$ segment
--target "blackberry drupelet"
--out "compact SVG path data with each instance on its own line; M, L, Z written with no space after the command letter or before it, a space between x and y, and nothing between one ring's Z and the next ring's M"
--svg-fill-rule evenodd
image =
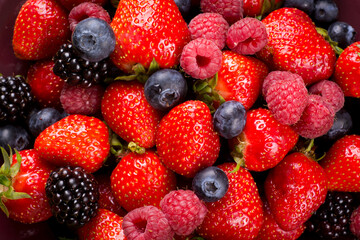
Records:
M108 75L110 67L109 59L107 58L98 62L91 62L80 57L71 43L64 43L55 55L53 59L55 64L53 68L54 73L61 78L66 82L70 84L83 84L87 86L90 86L94 84L101 83Z
M30 86L26 83L24 78L20 76L9 76L5 77L0 75L0 122L5 123L11 123L26 119L27 115L30 111L34 103L34 99L31 90Z
M98 200L99 198L98 185L93 175L86 172L82 167L75 167L68 166L59 168L51 173L47 181L45 188L47 197L51 206L53 214L59 223L64 224L71 228L77 228L81 227L88 222L96 215L98 208Z
M306 224L307 226L307 231L314 232L322 239L356 240L357 239L351 232L349 227L350 225L350 217L352 213L356 206L356 200L352 193L344 192L328 192L327 196L325 201L313 215Z

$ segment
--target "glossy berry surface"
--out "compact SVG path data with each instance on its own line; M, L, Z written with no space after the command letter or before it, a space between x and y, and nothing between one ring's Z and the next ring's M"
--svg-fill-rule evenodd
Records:
M153 108L163 111L166 111L172 108L181 102L185 98L188 88L187 83L185 79L181 73L175 70L171 69L163 69L159 70L151 75L146 82L144 88L144 92L146 99Z
M30 135L24 127L17 125L8 124L0 127L0 146L8 150L8 145L10 145L10 147L19 151L29 148L31 144L31 139Z
M196 195L202 200L206 202L214 202L222 198L226 193L229 187L229 181L227 176L225 172L221 169L215 166L210 166L198 172L193 179L192 184L192 188Z
M317 0L315 3L315 8L313 13L313 17L315 21L323 23L330 23L334 21L338 18L339 10L336 3L332 0Z
M75 48L79 53L81 57L92 62L97 62L102 60L108 57L114 51L115 45L115 36L113 31L109 24L105 21L97 18L88 18L79 22L76 26L72 35L72 42Z
M331 39L332 40L338 43L338 46L344 49L345 48L355 42L356 32L354 28L349 24L345 22L340 21L336 21L329 26L328 30L328 34Z
M32 113L29 119L29 129L33 136L35 137L37 136L46 128L62 118L63 117L62 115L57 109L53 108L44 108Z
M230 100L223 103L215 112L213 118L214 128L223 138L230 139L237 136L241 133L244 128L246 121L246 111L242 103L234 100Z
M344 108L336 112L334 122L330 130L324 135L321 138L325 140L331 141L335 141L339 139L349 133L352 128L353 124L353 121L351 116L348 111Z
M283 6L286 7L291 7L296 8L303 11L309 15L311 15L314 10L315 5L314 0L285 0Z
M174 0L175 3L178 7L180 12L184 19L189 15L191 8L191 0Z

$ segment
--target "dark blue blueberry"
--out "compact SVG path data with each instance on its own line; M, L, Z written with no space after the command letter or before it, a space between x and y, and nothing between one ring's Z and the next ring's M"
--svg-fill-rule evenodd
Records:
M187 18L188 14L189 15L191 7L191 0L174 0L183 17L183 18Z
M193 179L192 184L192 189L197 196L202 200L206 202L214 202L222 198L226 193L229 187L229 181L227 176L225 172L219 168L215 166L210 166L198 172Z
M345 22L337 21L336 21L329 26L328 30L328 34L332 41L338 42L339 47L344 49L350 45L355 42L356 31L355 30L352 26Z
M242 131L245 125L246 121L246 111L244 107L240 102L233 100L227 101L220 105L220 106L215 112L213 118L214 127L217 132L223 137L227 139L233 138L239 135Z
M44 108L32 114L31 115L29 119L29 129L33 136L36 137L46 128L63 118L62 114L57 110L53 108Z
M13 149L15 149L19 151L30 148L31 146L31 137L27 130L21 126L17 125L13 125L9 124L10 125L5 125L0 127L0 146L4 148L4 149L8 151L9 149L8 144Z
M336 20L338 17L339 10L336 4L333 0L317 0L315 3L314 15L313 16L314 20L321 23L330 23Z
M77 24L72 35L72 42L74 47L82 58L91 62L98 62L108 57L114 51L115 45L115 35L110 25L105 21L98 18L86 18Z
M353 123L352 118L350 114L347 110L343 108L336 113L335 118L333 125L329 131L324 135L321 137L325 140L331 141L335 141L345 136L349 132L353 125Z
M309 15L311 15L314 10L314 6L315 6L314 0L285 0L284 3L284 7L289 7L296 8L303 11Z
M181 73L173 69L161 69L152 74L148 79L145 84L144 89L144 93L146 98L150 105L159 110L164 111L169 110L180 103L184 100L187 93L187 83L185 79Z

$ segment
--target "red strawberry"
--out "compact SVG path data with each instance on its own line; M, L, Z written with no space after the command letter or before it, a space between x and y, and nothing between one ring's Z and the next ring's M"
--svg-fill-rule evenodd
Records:
M147 69L154 58L161 68L169 68L179 63L179 59L182 49L191 39L189 30L177 6L173 0L152 1L148 0L121 0L111 24L116 37L116 44L115 49L111 57L112 61L122 70L129 73L133 71L133 66L138 63L142 64Z
M76 6L84 2L88 2L95 3L101 6L103 6L109 1L107 0L58 0L59 3L65 7L69 11Z
M240 168L237 172L232 172L236 165L235 163L225 163L217 166L226 172L229 180L229 188L224 197L217 201L212 203L206 203L208 211L203 222L197 230L198 234L208 240L228 239L235 240L246 240L253 239L258 233L263 223L263 213L262 202L260 198L259 193L253 178L250 173L250 172L243 168Z
M51 210L45 192L45 186L47 179L54 168L48 163L41 160L38 154L35 150L32 149L28 150L23 150L12 156L12 161L6 153L4 156L4 166L0 169L1 181L1 198L4 205L0 204L1 207L10 218L23 223L34 223L44 221L48 219L52 216ZM4 155L5 150L1 149ZM10 165L5 165L12 163L10 169Z
M338 58L336 63L334 77L334 81L341 87L343 91L345 96L352 97L360 98L360 41L359 41L352 44L343 51Z
M155 152L151 150L147 150L144 154L129 153L123 157L113 171L110 178L111 182L111 188L117 201L122 207L128 211L148 205L159 207L161 199L168 193L176 188L176 179L175 174L164 166Z
M323 169L318 163L303 153L295 152L286 156L278 165L271 169L264 183L265 195L272 213L277 224L285 231L290 231L297 229L309 219L314 211L318 209L319 207L325 200L327 192L327 180Z
M110 150L109 137L109 131L106 125L100 120L96 118L83 115L69 115L45 129L35 140L34 147L38 152L41 158L58 166L70 165L71 166L80 166L90 173L97 171L102 165L108 155Z
M128 142L134 142L140 146L146 148L152 148L155 144L155 136L156 128L161 118L161 113L153 108L147 101L144 94L144 86L138 82L133 81L129 82L121 81L116 81L107 87L103 96L101 105L101 109L104 119L108 125L115 133Z
M282 4L283 0L244 0L244 4L243 6L244 12L244 16L255 17L257 17L274 10L275 9L279 8Z
M233 153L236 161L242 166L253 171L263 171L271 168L277 165L288 153L296 144L298 139L298 135L290 126L279 123L274 117L268 109L259 108L257 109L253 109L247 112L246 123L242 133L237 137L229 140L230 146L234 149Z
M280 228L278 224L276 222L271 212L268 204L267 201L263 201L264 207L264 222L261 228L259 233L255 239L256 240L293 240L298 239L305 229L305 225L304 224L299 227L295 229L290 231L286 231Z
M27 78L27 82L29 83L32 92L35 98L39 103L43 107L50 107L61 108L60 97L61 91L64 85L64 80L54 74L53 70L54 62L51 60L39 60L30 66L28 71Z
M215 132L210 111L206 104L200 101L196 101L190 100L176 106L165 116L164 116L159 124L158 130L156 134L156 147L160 158L166 166L177 173L186 177L193 177L200 170L214 164L219 154L220 148L220 144L219 135Z
M257 56L264 61L275 70L281 70L293 72L301 76L306 84L310 84L324 79L328 79L332 74L335 66L336 56L331 46L317 31L314 24L309 16L304 12L295 8L281 8L272 12L265 18L261 21L266 25L268 36L268 43L261 51L257 53Z
M97 215L93 218L86 224L78 230L78 236L80 240L90 240L88 239L97 240L101 240L105 239L112 240L126 240L122 227L123 218L120 216L106 209L99 208Z
M336 141L329 150L326 154L324 159L319 163L323 167L328 180L327 181L329 190L332 191L356 192L360 192L360 136L356 135L348 135Z
M217 83L215 89L226 101L231 100L236 100L241 102L246 109L250 109L257 99L261 91L263 81L268 73L268 68L262 61L250 56L245 56L229 51L223 51L222 65L218 73Z
M67 11L54 0L27 0L21 8L16 20L14 28L14 32L12 41L14 53L18 58L28 60L37 60L52 57L64 42L70 38L70 31L67 16Z

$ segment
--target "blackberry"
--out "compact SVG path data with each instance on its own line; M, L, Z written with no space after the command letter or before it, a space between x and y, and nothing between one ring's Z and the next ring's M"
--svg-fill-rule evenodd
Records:
M307 226L307 231L316 233L321 239L337 239L356 240L356 237L351 233L350 228L350 218L351 214L356 207L356 200L354 196L350 193L346 192L328 192L327 196L325 201L313 215L306 224Z
M75 229L81 227L88 222L96 215L98 208L98 202L99 196L98 185L93 175L86 172L83 168L67 166L66 167L62 167L52 172L49 177L45 187L46 195L49 201L53 214L59 223L64 224L71 228Z
M64 43L55 55L53 59L55 63L53 69L54 74L62 78L66 82L70 84L83 84L86 86L90 86L94 84L100 83L107 77L109 72L110 66L109 58L104 59L98 62L91 62L80 57L71 43Z
M34 98L31 92L30 86L26 83L24 78L20 76L9 76L5 77L0 75L0 122L5 122L9 123L17 122L26 119L27 115L30 111L34 103Z

